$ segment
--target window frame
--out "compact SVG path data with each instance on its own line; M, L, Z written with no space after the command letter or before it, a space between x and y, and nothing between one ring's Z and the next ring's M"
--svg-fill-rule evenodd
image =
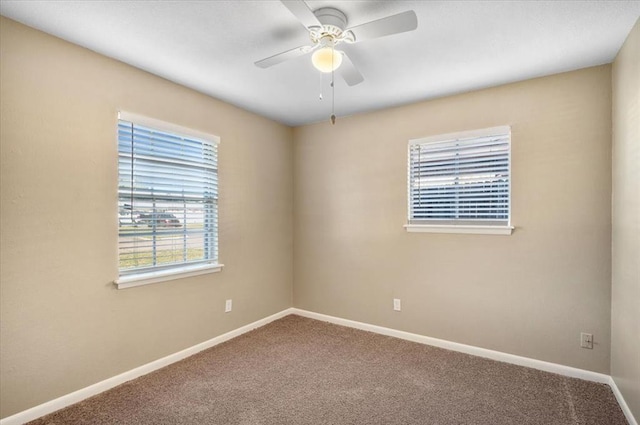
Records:
M130 269L124 273L120 266L120 224L118 224L117 254L118 264L118 278L113 281L118 289L123 289L210 273L219 272L224 265L219 262L219 225L216 225L211 248L215 250L215 258L195 263L181 262L158 267L154 269L147 267L138 270ZM174 136L182 137L213 145L216 151L215 162L219 160L217 150L220 143L220 137L163 121L119 110L116 121L116 148L119 144L119 126L121 121L126 121L130 123L162 132L169 133ZM120 211L120 192L116 193L117 200L116 211ZM118 150L118 182L121 178L120 167L120 155ZM219 200L219 185L215 184L215 195ZM218 207L218 201L216 201L216 216L219 216ZM216 180L218 174L216 169ZM161 214L157 212L153 214Z
M512 218L511 213L512 196L511 171L512 164L511 151L511 129L509 125L438 135L408 140L407 175L407 223L403 226L407 232L436 233L492 234L499 235L511 235L514 228L511 222ZM477 138L496 136L508 134L508 202L506 223L500 220L490 221L475 219L444 219L439 222L435 219L416 219L412 217L412 160L411 147L415 145L426 145L432 143L454 143L460 140L467 140Z

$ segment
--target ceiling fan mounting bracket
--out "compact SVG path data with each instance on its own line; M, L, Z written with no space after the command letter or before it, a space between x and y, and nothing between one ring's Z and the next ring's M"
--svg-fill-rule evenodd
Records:
M323 26L323 27L330 26L337 28L341 33L347 26L348 21L346 15L341 11L335 8L328 7L318 9L313 12Z

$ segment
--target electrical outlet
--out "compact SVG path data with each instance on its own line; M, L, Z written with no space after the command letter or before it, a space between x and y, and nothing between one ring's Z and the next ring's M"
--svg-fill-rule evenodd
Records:
M225 313L231 312L232 310L232 301L231 299L227 299L225 303Z
M593 349L593 335L589 333L581 333L581 348L592 349Z
M401 300L399 299L393 299L393 309L396 311L401 311Z

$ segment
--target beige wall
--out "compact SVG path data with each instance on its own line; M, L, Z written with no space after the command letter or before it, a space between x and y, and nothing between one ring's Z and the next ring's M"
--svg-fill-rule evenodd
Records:
M352 117L339 118L335 126L323 123L291 129L0 17L0 292L0 417L4 417L113 376L294 305L305 309L590 370L611 373L638 417L638 325L638 178L637 173L638 107L638 23L613 67L614 103L613 320L611 324L611 66L602 66ZM111 282L117 275L117 168L115 122L118 108L220 136L220 254L225 267L221 273L118 291ZM409 234L401 227L406 221L406 153L407 139L499 125L512 125L512 216L516 230L512 236ZM579 332L594 333L595 350L579 349ZM402 298L403 312L392 312L392 298ZM234 299L234 312L223 314L224 299Z
M640 419L640 171L640 19L631 32L613 64L612 72L613 92L613 156L612 241L612 328L611 373L617 385L636 418Z
M292 306L292 133L291 129L0 17L1 245L1 290L0 417L4 417L113 376ZM111 282L117 277L117 175L116 120L118 108L220 136L220 259L225 265L223 272L118 291ZM224 299L233 298L234 312L224 315Z
M607 65L337 120L335 127L326 122L294 129L294 307L604 373L609 373L610 338L611 114L611 67ZM497 126L512 125L512 216L516 231L510 236L406 233L402 226L406 223L407 141L411 138ZM595 349L580 349L579 332L594 333ZM392 298L402 299L402 312L392 311Z

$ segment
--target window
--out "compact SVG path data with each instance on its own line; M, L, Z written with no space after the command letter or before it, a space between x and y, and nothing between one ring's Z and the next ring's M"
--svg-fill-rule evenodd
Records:
M480 130L417 139L409 141L408 196L409 224L405 226L408 231L467 233L487 233L510 234L512 229L510 225L510 127L504 126Z
M218 271L222 267L218 263L218 202L217 152L218 138L143 117L121 112L118 121L118 199L119 235L118 244L119 266L119 279L115 282L120 288L156 282L173 278Z

